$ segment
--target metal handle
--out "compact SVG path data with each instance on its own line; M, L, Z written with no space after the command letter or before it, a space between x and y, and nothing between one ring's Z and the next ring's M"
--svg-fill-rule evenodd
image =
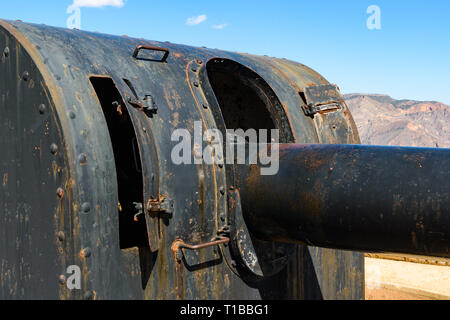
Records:
M165 53L161 60L159 61L164 62L166 62L167 58L168 57L170 53L169 49L165 48L152 46L144 45L141 45L137 46L133 54L133 58L137 59L140 50L148 50L164 52Z
M172 251L175 255L177 260L181 260L179 253L181 249L196 250L209 247L226 243L227 243L231 240L228 237L220 236L216 240L209 242L201 244L195 245L186 244L183 240L179 239L176 240L172 243L171 248Z

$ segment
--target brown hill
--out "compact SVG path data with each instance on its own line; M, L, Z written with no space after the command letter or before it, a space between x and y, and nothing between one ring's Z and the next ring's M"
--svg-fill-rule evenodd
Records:
M361 140L363 144L381 145L393 145L406 146L450 148L450 106L438 102L430 101L396 100L386 95L366 94L345 94L344 98L348 105L354 118L360 134Z

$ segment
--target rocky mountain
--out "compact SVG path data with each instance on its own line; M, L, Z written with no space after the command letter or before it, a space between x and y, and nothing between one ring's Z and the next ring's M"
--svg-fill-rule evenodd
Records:
M383 145L413 146L420 147L431 147L450 148L450 106L438 102L430 101L396 100L386 95L368 94L345 94L344 98L354 118L360 134L362 144Z

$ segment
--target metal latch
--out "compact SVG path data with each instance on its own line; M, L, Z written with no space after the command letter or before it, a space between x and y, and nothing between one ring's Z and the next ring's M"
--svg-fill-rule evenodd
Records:
M158 109L152 95L148 94L146 94L144 98L142 100L135 98L129 97L128 99L128 103L135 107L144 111L147 115L151 117L154 114L156 114Z
M306 87L303 92L298 92L304 101L304 105L302 105L302 109L307 116L312 116L318 113L322 113L341 110L342 108L341 99L342 99L338 89L336 85L328 84L324 85L321 85Z
M168 215L169 219L172 216L174 207L174 201L170 199L169 199L165 196L161 196L158 198L149 198L146 204L146 211L149 215L162 214Z

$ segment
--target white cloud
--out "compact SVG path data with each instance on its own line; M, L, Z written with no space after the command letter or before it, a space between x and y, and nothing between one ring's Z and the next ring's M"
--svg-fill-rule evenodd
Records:
M223 29L229 25L225 23L224 24L214 25L213 24L212 28L217 29Z
M204 14L201 15L192 17L191 17L187 19L186 24L190 26L198 25L199 24L207 20L207 16Z
M73 5L73 6L78 7L88 7L99 8L107 6L119 7L123 7L125 4L125 0L74 0Z

